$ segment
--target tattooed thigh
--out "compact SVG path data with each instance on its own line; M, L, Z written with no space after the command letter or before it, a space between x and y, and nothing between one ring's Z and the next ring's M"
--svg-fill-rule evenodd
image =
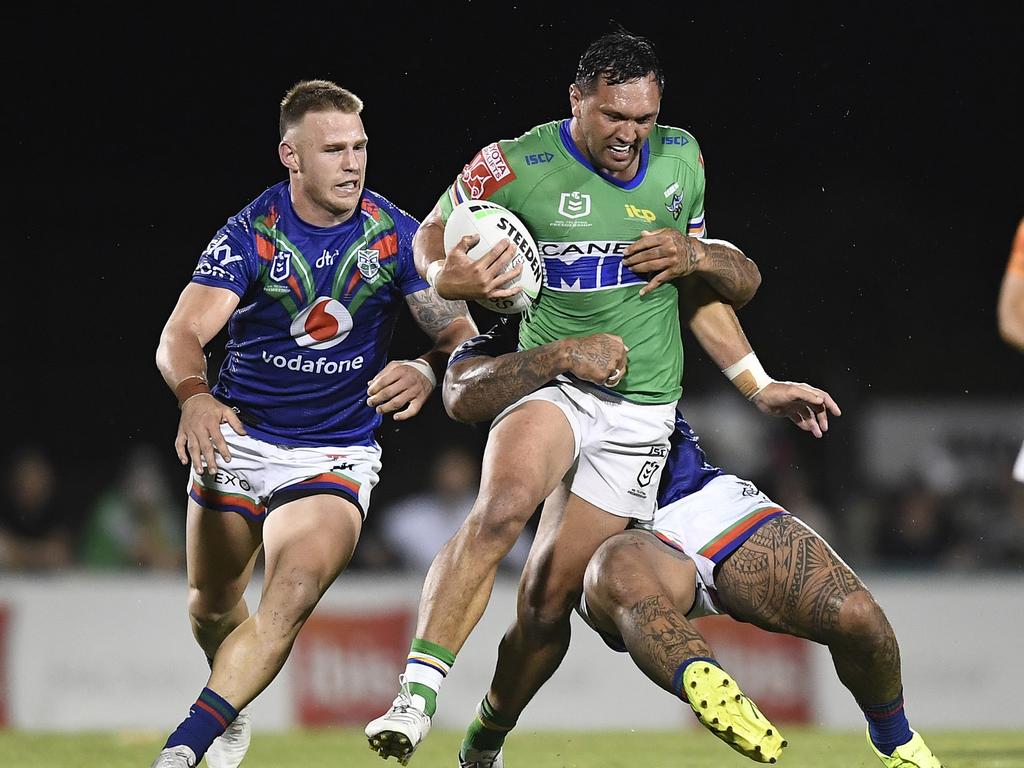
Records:
M766 629L800 636L823 642L838 628L839 613L846 596L867 588L821 537L800 521L789 515L782 515L765 524L718 568L715 580L720 599L731 614Z

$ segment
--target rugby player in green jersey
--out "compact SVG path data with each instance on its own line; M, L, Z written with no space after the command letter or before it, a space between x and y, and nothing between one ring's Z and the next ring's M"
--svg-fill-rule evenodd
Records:
M429 729L441 683L487 604L497 568L540 502L546 505L521 583L516 620L501 642L496 673L459 758L466 767L500 767L500 742L534 694L558 666L568 647L571 613L580 596L585 568L599 545L635 520L650 521L680 394L683 361L676 279L685 278L737 307L753 297L760 279L756 265L729 244L704 241L704 167L696 139L684 130L656 124L664 82L650 41L621 32L599 38L584 54L570 92L572 118L540 125L517 139L489 144L468 164L418 230L414 246L418 269L448 298L501 298L512 249L500 245L474 264L467 259L470 237L445 255L443 244L444 222L456 203L485 198L515 211L529 227L544 258L546 276L539 303L521 325L520 347L529 349L568 338L604 333L607 342L566 358L557 379L514 402L495 417L488 436L479 495L464 524L433 561L424 586L416 630L400 692L390 711L365 727L370 746L382 756L407 761ZM752 354L740 360L716 361L752 397L768 379ZM731 308L715 301L727 314L722 332L742 334ZM764 762L774 762L781 748L775 748L747 755Z

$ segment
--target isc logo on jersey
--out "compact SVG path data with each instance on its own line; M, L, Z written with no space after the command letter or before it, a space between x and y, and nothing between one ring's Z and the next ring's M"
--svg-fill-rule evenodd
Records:
M290 328L291 335L299 346L319 350L331 348L345 340L353 326L353 319L346 307L335 299L328 297L318 297L314 302L295 317Z

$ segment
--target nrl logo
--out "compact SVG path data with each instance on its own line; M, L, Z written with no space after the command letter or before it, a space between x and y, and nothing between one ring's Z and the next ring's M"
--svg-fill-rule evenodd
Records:
M288 251L279 251L275 253L270 271L270 277L277 282L283 282L289 278L290 274L290 261L292 254Z
M558 210L559 214L566 218L573 219L581 218L589 215L591 211L591 198L589 194L584 194L577 191L569 193L561 193L560 201Z
M658 462L647 460L638 474L637 479L637 484L642 487L649 485L655 473L659 466Z
M379 250L375 249L361 249L357 251L357 266L364 279L369 282L373 281L377 276L380 270L379 259Z

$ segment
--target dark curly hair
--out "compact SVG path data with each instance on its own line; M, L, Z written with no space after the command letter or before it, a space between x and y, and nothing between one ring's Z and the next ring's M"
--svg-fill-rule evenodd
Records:
M664 75L652 41L647 38L632 34L620 25L613 22L616 30L600 37L591 44L580 58L574 82L584 95L591 93L597 88L599 78L603 76L606 84L615 85L653 75L657 82L660 93L664 92Z

